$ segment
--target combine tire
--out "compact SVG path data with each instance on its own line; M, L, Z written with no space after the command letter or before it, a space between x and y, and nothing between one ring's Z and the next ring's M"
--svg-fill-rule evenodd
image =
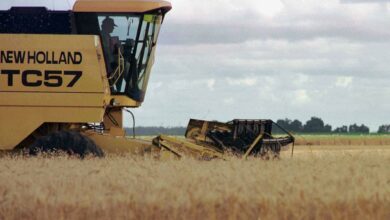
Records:
M41 153L60 153L62 152L72 156L77 156L81 158L90 155L96 157L104 157L104 153L92 140L85 136L77 132L67 131L62 131L54 133L39 138L32 144L28 150L29 155L35 156Z

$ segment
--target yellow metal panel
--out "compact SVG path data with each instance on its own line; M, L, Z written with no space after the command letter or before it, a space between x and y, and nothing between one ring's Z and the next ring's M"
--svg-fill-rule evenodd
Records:
M158 138L159 145L166 148L174 153L180 157L191 157L199 159L209 159L216 158L225 159L223 152L220 152L214 149L212 149L208 147L196 144L191 142L186 139L179 139L172 137L164 135L160 135Z
M50 107L0 107L0 115L1 119L0 128L0 150L11 150L22 141L44 122L52 122L75 123L98 122L102 120L104 112L104 108L84 108L76 107L78 108Z
M62 107L60 106L69 107L74 106L85 107L97 107L103 108L103 103L102 99L103 93L92 94L86 93L73 94L67 93L31 93L22 92L24 93L16 92L1 92L0 99L0 106L46 106L48 107L53 106Z
M106 112L103 119L104 126L106 130L111 130L111 128L115 128L123 129L123 110L120 106L118 109L118 107L116 108L108 108ZM122 137L124 135L123 133Z
M110 1L104 0L77 0L73 8L73 11L78 12L137 12L135 13L151 11L158 9L163 9L168 12L172 7L170 3L166 1L156 0L108 0Z
M62 92L97 93L109 93L108 86L105 81L106 73L101 71L101 64L104 60L99 38L95 36L69 35L52 35L0 34L0 72L0 91L17 91ZM65 73L65 71L69 72L74 71L81 72L82 76L72 86L71 83L75 79L75 75ZM9 70L16 70L19 72L12 74L12 86L9 86ZM27 86L23 81L23 76L26 76L25 80L32 84L36 83L40 83L40 85ZM61 86L51 86L58 83L58 75L61 79ZM28 75L24 75L24 71L31 71L35 71Z
M114 103L112 103L114 106L119 107L137 107L141 106L142 103L136 101L126 96L122 95L114 95L110 97L113 99Z
M105 153L112 154L132 154L141 155L150 154L155 146L152 145L151 141L142 140L138 139L134 139L123 137L118 137L112 136L108 134L100 134L93 132L89 132L84 134L92 139L97 145L105 151Z
M100 40L98 36L66 35L44 35L10 34L0 34L0 106L18 105L65 106L105 106L110 100L110 93Z
M102 121L105 109L110 100L110 94L101 45L99 37L95 36L67 35L38 35L16 34L0 34L0 150L12 149L43 123L90 123ZM80 74L73 75L74 71Z

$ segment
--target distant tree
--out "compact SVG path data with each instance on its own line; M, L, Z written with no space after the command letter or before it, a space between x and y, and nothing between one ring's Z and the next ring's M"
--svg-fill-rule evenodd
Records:
M352 133L357 133L359 130L358 126L355 122L355 124L349 126L349 132Z
M331 132L332 128L330 125L325 125L322 119L317 117L313 117L308 121L307 121L305 125L303 127L303 131L309 133L320 133Z
M378 130L378 132L379 134L390 133L390 124L388 125L381 125Z
M277 121L276 123L280 126L288 130L291 122L291 120L287 118L285 119L281 119L277 120Z
M285 118L287 119L280 119L276 121L276 124L285 129L288 131L290 131L289 128L288 128L291 121L292 120ZM277 134L283 133L283 131L277 126L273 126L272 131L272 133Z
M336 133L348 133L348 126L345 126L344 124L344 126L336 128L333 132Z
M327 123L324 127L323 132L326 133L331 133L332 131L332 126L328 124Z
M368 127L363 124L360 126L360 132L363 133L369 133L370 131L369 127Z
M300 121L296 119L295 121L294 119L293 123L292 121L290 125L291 131L297 132L301 132L303 129L302 121L301 123Z
M354 124L352 125L350 125L349 128L349 133L360 133L365 134L369 133L369 128L363 124L359 126L360 125Z
M366 134L370 133L370 130L368 126L362 125L361 126L361 132L364 133L368 133Z
M285 119L278 119L276 123L280 126L288 131L293 132L301 132L303 128L302 124L303 123L296 119L293 121L287 118ZM273 129L273 133L282 133L282 130L277 127L274 127Z

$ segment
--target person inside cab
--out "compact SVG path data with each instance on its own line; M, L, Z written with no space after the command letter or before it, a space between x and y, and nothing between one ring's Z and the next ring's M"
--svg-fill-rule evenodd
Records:
M115 70L116 69L118 64L117 63L115 52L116 48L115 49L116 46L119 42L117 38L118 37L112 37L111 34L117 26L112 18L111 18L107 16L102 22L101 29L101 34L103 46L105 57L108 61L106 62L109 74L112 74Z
M122 44L118 36L111 36L117 26L114 20L107 15L102 21L101 26L101 36L108 74L108 77L113 76L113 77L110 83L114 91L121 93L125 92L126 87L136 88L137 82L138 73L137 68L137 61L134 57L135 40L130 38L125 40ZM122 61L119 60L119 51L121 51L121 55L125 59ZM118 73L117 71L120 64L119 62L124 62L121 70L120 68ZM121 27L116 31L121 34Z

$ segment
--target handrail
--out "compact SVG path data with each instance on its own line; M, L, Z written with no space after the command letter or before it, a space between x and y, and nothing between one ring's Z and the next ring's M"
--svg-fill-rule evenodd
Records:
M114 79L114 80L110 86L111 87L113 87L118 81L123 74L125 69L125 63L124 58L120 50L118 50L118 66L114 72L108 79L110 81ZM117 74L117 78L116 76Z

